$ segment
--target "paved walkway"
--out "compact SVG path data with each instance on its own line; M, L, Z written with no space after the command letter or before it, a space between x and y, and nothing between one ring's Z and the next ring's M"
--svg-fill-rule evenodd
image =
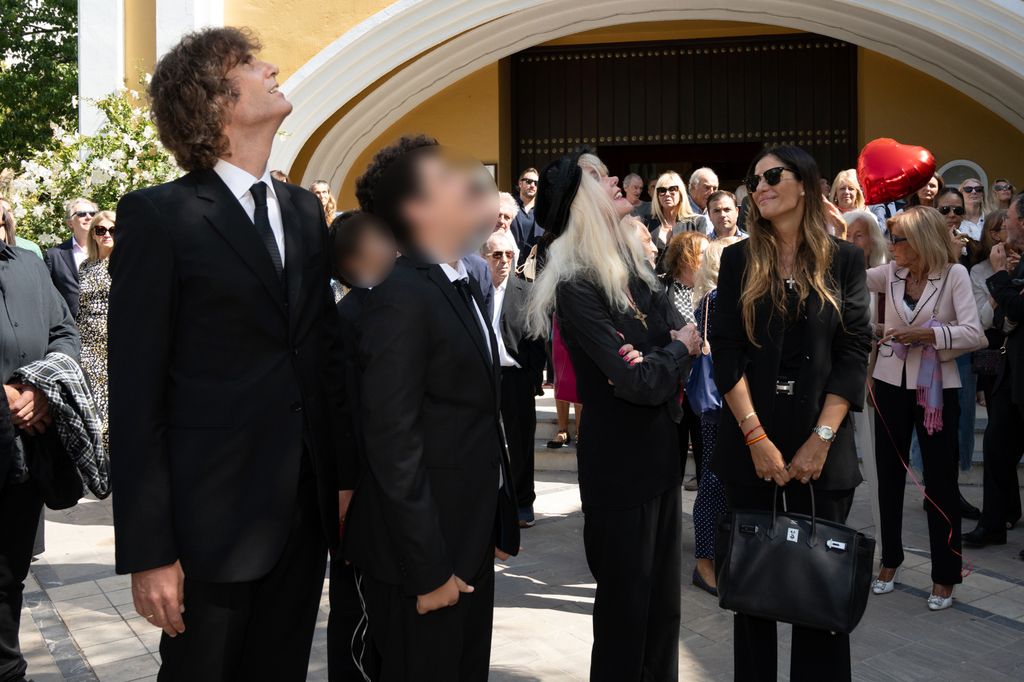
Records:
M1016 558L1024 542L1024 530L1011 531L1009 545L968 553L976 569L956 592L956 608L940 613L929 613L924 603L929 585L925 519L916 490L908 487L904 539L909 549L902 584L894 594L871 598L865 618L852 638L855 679L867 681L996 681L1024 679L1024 563ZM23 617L23 645L30 664L29 675L37 682L120 682L155 679L159 633L133 612L127 578L114 575L110 502L86 501L71 510L47 513L47 551L33 567ZM504 682L587 680L591 639L589 615L595 588L585 563L582 546L582 517L574 473L538 472L537 527L524 532L522 556L497 567L498 575L491 679ZM682 599L683 627L680 639L680 679L685 680L728 680L732 678L731 615L719 609L715 600L686 584ZM326 680L325 630L328 600L326 586L308 680ZM861 487L855 503L850 523L872 534L867 487ZM692 572L692 524L688 513L684 518L684 577ZM789 628L780 631L780 680L787 677ZM965 496L980 505L980 486L964 485ZM684 493L684 511L692 509L694 493Z

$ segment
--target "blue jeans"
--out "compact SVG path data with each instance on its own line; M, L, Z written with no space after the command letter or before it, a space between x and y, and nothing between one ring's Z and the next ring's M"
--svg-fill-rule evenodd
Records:
M960 377L962 387L959 391L960 413L958 432L960 469L964 471L971 469L975 444L975 439L977 376L972 369L970 352L956 358L957 367Z

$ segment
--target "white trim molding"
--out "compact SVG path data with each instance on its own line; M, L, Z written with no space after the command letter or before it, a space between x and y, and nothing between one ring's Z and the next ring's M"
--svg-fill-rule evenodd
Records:
M124 85L125 59L124 0L78 0L78 69L79 131L85 134L94 134L103 122L103 116L92 102L108 95Z
M224 26L224 0L156 0L156 50L158 59L172 47L187 33L210 26Z
M1012 0L976 0L964 6L925 0L731 0L728 4L707 0L682 3L678 0L502 0L403 0L372 16L330 44L282 85L296 109L283 128L290 134L276 143L270 165L289 169L306 142L330 116L375 81L405 63L410 62L347 112L330 130L314 152L301 182L317 177L327 178L335 188L351 169L354 159L385 129L429 97L476 70L528 47L578 32L628 23L683 20L730 20L781 26L825 35L880 52L935 77L971 97L1024 132L1024 51L1016 47L1024 30L1024 15Z

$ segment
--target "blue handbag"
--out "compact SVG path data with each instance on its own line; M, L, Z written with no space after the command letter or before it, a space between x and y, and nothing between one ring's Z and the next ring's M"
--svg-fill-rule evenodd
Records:
M703 332L702 337L703 341L700 354L694 360L684 388L686 397L695 413L708 420L717 423L722 408L723 402L714 380L711 350L707 340L707 329L710 305L710 291L705 297L702 303L704 309Z

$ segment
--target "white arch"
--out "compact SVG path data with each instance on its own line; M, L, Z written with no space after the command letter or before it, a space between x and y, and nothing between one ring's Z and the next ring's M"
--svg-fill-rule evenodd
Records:
M312 156L303 180L326 176L336 187L360 152L394 121L443 88L478 69L525 48L572 33L624 23L694 19L743 21L788 27L826 35L878 51L936 77L988 107L1022 131L1024 125L1024 52L1014 47L1024 30L1024 14L1009 0L976 0L967 8L924 0L822 0L812 3L795 0L731 0L728 9L710 0L683 3L679 0L507 0L403 0L368 19L323 50L284 83L297 112L284 124L290 135L275 147L272 166L289 167L306 141L327 118L374 81L409 60L415 59L356 105L330 130Z

